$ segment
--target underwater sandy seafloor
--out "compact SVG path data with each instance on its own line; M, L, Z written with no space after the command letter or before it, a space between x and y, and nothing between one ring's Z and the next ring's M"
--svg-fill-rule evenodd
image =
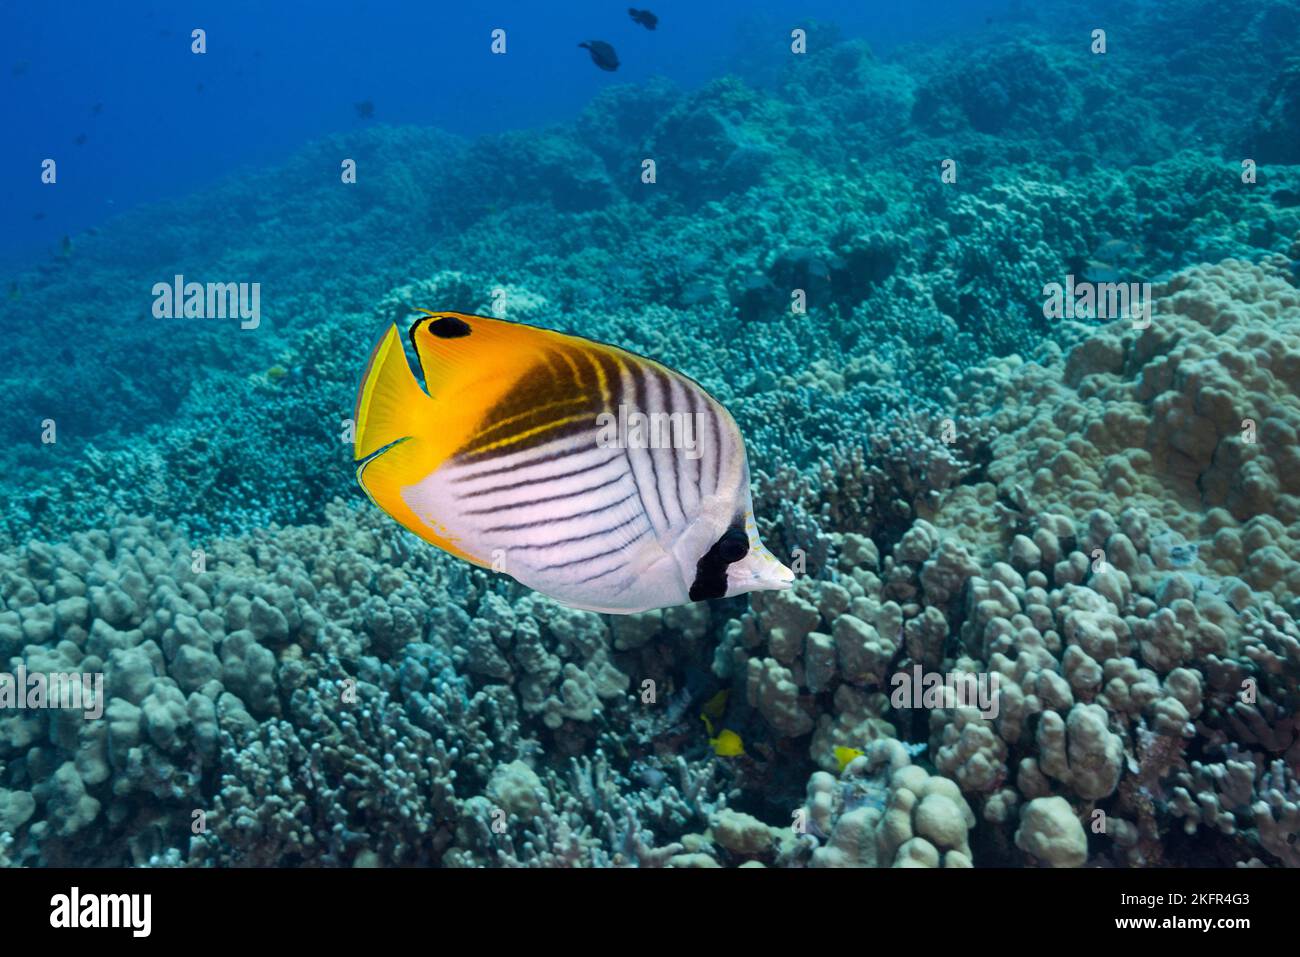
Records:
M769 86L728 77L689 93L661 84L609 88L569 126L460 142L432 129L376 127L316 144L280 168L251 171L200 195L128 214L42 266L4 278L6 336L0 658L13 670L105 673L104 719L62 711L0 712L0 862L12 865L869 866L1300 866L1300 58L1296 4L1230 1L1125 7L1103 56L1090 53L1086 17L1074 33L1033 20L1000 24L976 45L954 41L882 58L820 26ZM414 305L491 314L600 338L658 358L698 379L731 409L747 439L762 537L784 561L800 548L807 566L793 589L624 617L572 611L424 545L364 500L342 435L371 343ZM175 275L262 282L263 325L151 318L148 288ZM1154 282L1152 322L1045 319L1041 288L1071 274ZM915 669L999 676L1001 709L890 707L890 676ZM736 735L744 754L717 752L702 717ZM359 183L337 185L338 157L358 158ZM790 314L790 289L808 291L808 315ZM642 157L658 159L657 183L640 182ZM957 182L941 182L941 159L957 159ZM54 446L38 441L43 419L59 426Z

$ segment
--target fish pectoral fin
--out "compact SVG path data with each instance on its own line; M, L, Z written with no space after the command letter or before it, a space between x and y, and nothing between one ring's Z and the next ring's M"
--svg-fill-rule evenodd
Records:
M627 555L629 570L638 575L643 574L655 565L666 560L673 561L673 557L664 549L655 536L651 534L630 548Z

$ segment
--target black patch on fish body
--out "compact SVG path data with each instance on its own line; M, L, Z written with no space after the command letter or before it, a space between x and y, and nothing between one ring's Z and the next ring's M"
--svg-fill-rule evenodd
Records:
M726 570L729 565L745 557L749 549L749 538L743 526L734 524L723 534L697 563L697 573L689 591L689 598L694 601L725 597L727 588Z
M579 47L588 49L591 59L600 69L611 72L617 70L620 63L614 48L604 41L594 40L578 44Z

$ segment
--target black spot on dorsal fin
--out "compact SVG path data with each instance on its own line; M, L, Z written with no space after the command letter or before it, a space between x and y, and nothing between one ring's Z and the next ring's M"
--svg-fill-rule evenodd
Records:
M444 316L430 322L428 329L437 338L447 339L464 337L470 335L471 327L461 319L451 316Z

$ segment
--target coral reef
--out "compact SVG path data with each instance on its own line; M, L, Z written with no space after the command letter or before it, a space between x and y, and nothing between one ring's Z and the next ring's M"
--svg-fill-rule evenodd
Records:
M42 337L14 336L0 440L15 450L0 528L0 672L104 676L86 709L0 708L0 865L581 867L1300 866L1300 183L1294 26L1284 3L1228 1L1173 19L1162 5L1138 7L1128 21L1144 56L1095 58L1031 22L997 25L978 54L952 44L880 57L826 30L816 54L758 82L732 75L684 92L662 81L606 88L573 124L460 142L426 130L378 127L313 145L283 167L126 217L77 247L77 270L49 265L17 275L6 322L42 321ZM688 371L731 408L748 442L761 535L798 576L793 589L618 618L570 610L432 550L381 516L354 487L348 439L356 375L379 329L429 304L547 325L619 343ZM146 318L139 276L273 279L276 298L259 328ZM1064 279L1152 284L1149 323L1094 312L1052 319L1040 291ZM89 365L46 353L86 324L73 302L121 319ZM345 146L375 172L349 193L316 183ZM1259 182L1243 182L1240 162L1258 149ZM59 439L42 445L36 425L49 418ZM656 158L656 181L641 181L642 159Z

